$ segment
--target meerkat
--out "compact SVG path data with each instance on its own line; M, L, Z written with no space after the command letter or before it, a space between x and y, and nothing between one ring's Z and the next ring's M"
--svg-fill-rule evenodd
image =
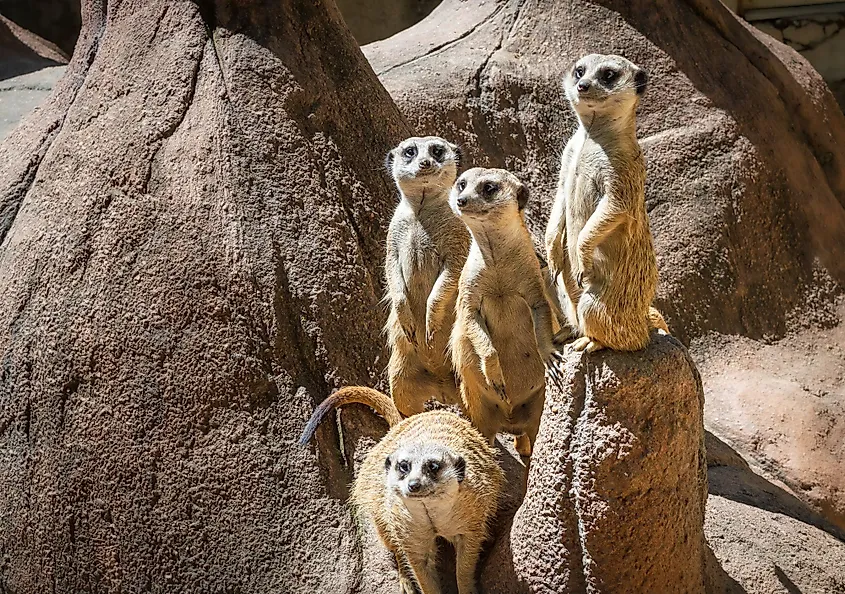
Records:
M459 594L477 594L476 569L482 546L489 536L490 526L496 514L504 475L496 459L496 452L469 422L457 414L444 410L427 411L403 420L391 398L376 390L363 387L347 387L338 391L318 406L305 428L299 443L304 444L310 440L323 417L335 407L350 403L361 403L369 406L388 421L391 430L370 451L363 462L352 489L352 504L366 517L372 521L383 544L396 558L400 579L400 591L404 594L414 594L416 583L424 594L441 594L436 567L436 538L441 537L453 544L456 552L456 575Z
M621 56L592 54L579 59L564 78L565 93L579 121L579 128L566 145L562 157L557 193L546 231L545 241L550 267L557 281L560 308L580 337L572 345L573 350L592 352L606 347L614 350L631 351L642 349L648 344L652 328L668 333L664 317L652 306L658 279L656 260L644 199L645 163L636 135L636 108L649 80L646 71Z
M459 403L459 399L455 376L446 351L453 322L458 279L469 249L469 232L448 205L449 191L457 176L461 153L458 147L439 137L413 137L405 140L387 154L386 164L400 192L400 201L388 228L385 272L390 310L385 330L391 355L388 366L390 392L399 411L405 416L423 412L425 400L432 398L445 403Z
M450 203L470 230L473 241L459 281L456 318L450 344L453 364L459 377L462 402L472 422L492 444L497 432L506 431L515 435L515 447L522 456L530 456L538 431L545 397L545 369L556 382L560 356L554 337L552 315L545 291L545 284L531 238L523 217L523 210L528 200L527 188L512 174L504 170L475 168L463 173L451 191Z

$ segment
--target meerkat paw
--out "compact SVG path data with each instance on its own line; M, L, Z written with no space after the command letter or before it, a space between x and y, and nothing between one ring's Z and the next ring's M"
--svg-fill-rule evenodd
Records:
M503 402L509 402L506 392L506 387L498 356L495 356L481 362L481 370L487 382Z
M581 337L571 344L571 350L577 352L583 351L590 353L598 351L607 348L603 344L594 339L587 337Z
M433 346L434 340L435 335L439 332L440 328L428 322L426 325L426 329L425 342L426 346L431 347Z

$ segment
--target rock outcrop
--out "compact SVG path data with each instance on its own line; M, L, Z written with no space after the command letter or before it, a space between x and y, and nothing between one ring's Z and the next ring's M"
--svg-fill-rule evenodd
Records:
M531 460L526 498L514 519L510 534L514 572L524 592L549 594L561 592L703 592L704 582L704 507L707 495L706 463L704 450L703 395L700 378L684 347L672 337L655 337L647 349L634 354L609 352L568 355L563 390L549 389L537 446ZM519 591L492 579L485 591L506 593ZM489 570L501 565L494 557Z
M83 32L67 74L52 97L0 146L0 591L16 594L123 591L351 592L356 586L362 566L354 522L343 503L349 479L329 423L321 432L318 452L294 444L305 418L333 387L349 383L377 384L384 364L380 309L382 242L395 199L391 181L380 168L384 153L410 130L369 66L332 2L195 2L162 0L85 1Z

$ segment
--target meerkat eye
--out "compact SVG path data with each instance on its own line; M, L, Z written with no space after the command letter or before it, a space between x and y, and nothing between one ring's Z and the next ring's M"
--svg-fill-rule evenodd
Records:
M617 72L611 69L605 69L602 73L601 77L603 81L608 84L612 83L617 77Z
M403 152L404 156L408 159L412 159L417 153L417 149L416 146L408 146Z
M466 181L462 179L458 181L456 185L459 192L462 192L466 187Z
M403 475L407 475L410 471L410 465L407 461L403 460L404 461L400 461L396 464L396 468L399 473Z
M440 469L440 464L435 461L428 461L426 464L426 471L431 475L435 475Z
M483 192L487 197L491 196L497 192L499 188L497 184L490 182L486 182L483 187Z
M433 145L430 149L430 153L436 160L441 161L444 156L445 152L445 148L440 145Z
M576 79L580 79L584 74L585 70L583 66L577 66L574 71L574 76Z

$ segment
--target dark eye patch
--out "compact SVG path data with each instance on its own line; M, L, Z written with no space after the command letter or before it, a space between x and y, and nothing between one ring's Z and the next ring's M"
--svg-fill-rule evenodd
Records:
M573 74L576 79L580 79L584 74L586 69L582 66L577 66L574 70Z
M462 179L458 181L456 185L459 192L462 192L466 187L466 181Z
M601 71L600 77L603 83L608 84L612 84L616 80L618 76L618 72L609 68L607 68Z
M417 150L416 146L411 145L413 146L406 147L403 152L404 157L409 160L414 158L417 154Z
M438 461L430 460L425 463L424 469L427 474L432 477L435 477L441 468L441 465Z
M482 186L481 190L484 196L488 199L495 195L499 188L498 184L491 182L485 182Z
M430 147L429 151L432 157L438 161L442 161L445 155L445 148L441 145L434 144Z
M396 468L400 475L404 477L406 475L410 472L410 465L408 461L403 460L396 463Z

